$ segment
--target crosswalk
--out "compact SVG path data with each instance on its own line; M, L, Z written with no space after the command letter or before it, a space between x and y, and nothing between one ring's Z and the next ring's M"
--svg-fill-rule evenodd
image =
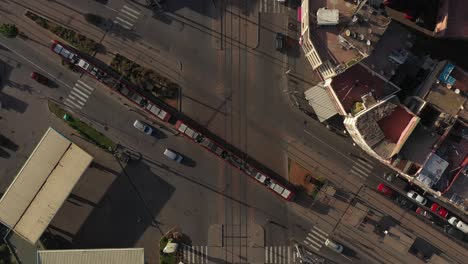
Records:
M327 233L316 226L313 226L309 232L304 240L304 244L313 249L314 250L319 251L320 249L328 238L328 234Z
M206 246L193 246L183 245L182 252L183 250L183 259L184 259L183 263L192 264L207 264L208 262L208 247Z
M356 161L353 165L350 171L350 173L355 175L363 179L366 179L371 173L373 169L373 165L371 164L370 164L363 159L362 158L358 158L354 161Z
M78 80L69 94L64 103L69 107L74 108L80 110L86 103L89 97L95 89L84 82L80 80Z
M283 3L276 0L260 0L259 12L262 13L287 13L287 6Z
M131 30L138 19L140 14L141 13L137 10L126 5L123 5L113 22L128 30Z
M294 247L290 246L266 246L265 249L265 264L275 263L282 264L292 264L299 263Z

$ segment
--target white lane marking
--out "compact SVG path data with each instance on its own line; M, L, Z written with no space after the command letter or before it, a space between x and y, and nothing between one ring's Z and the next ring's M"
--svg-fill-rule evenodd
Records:
M326 240L328 238L324 236L318 232L314 231L316 230L311 230L308 236L309 237L321 237L321 238ZM313 234L314 234L314 236L310 235Z
M321 244L317 241L312 239L309 237L307 237L305 241L305 242L309 241L310 243L314 244L320 248L322 245L323 244Z
M75 86L74 90L75 89L78 90L88 95L88 96L92 94L92 91L90 91L86 88L80 84L76 83Z
M116 17L116 21L117 19L118 21L128 25L128 26L132 26L133 24L132 23L125 20L120 17Z
M116 24L117 24L128 30L132 30L130 29L132 28L116 20L112 21Z
M141 13L136 10L132 8L127 6L128 5L123 5L123 9L125 9L137 15L138 15L140 14Z
M95 88L91 87L84 82L80 80L79 80L76 82L82 85L92 92L94 89Z
M75 87L75 88L72 89L71 94L72 94L81 98L83 98L83 99L85 102L88 98L89 96L90 95L86 94Z
M87 102L81 100L70 94L68 97L69 98L75 102L81 104L79 105L85 106L83 105Z
M319 251L321 247L321 246L318 248L314 245L311 243L307 241L304 241L307 246L317 251Z
M328 233L327 233L321 229L316 226L313 226L312 228L326 236L328 236Z
M78 108L79 110L83 107L79 105L78 105L69 99L67 98L65 101L65 105L66 105L72 108Z
M368 176L368 174L363 172L359 172L355 170L357 169L354 168L352 169L351 169L350 173L355 175L363 179L367 178L364 176Z
M133 13L126 11L128 10L122 9L120 10L120 14L125 16L125 15L129 17L130 18L134 19L134 20L138 19L138 16Z
M353 163L353 167L359 168L363 170L368 171L370 172L372 169L373 168L369 168L359 163L355 163L354 165Z
M369 168L369 169L373 169L373 165L368 163L368 162L365 161L360 159L357 159L356 161L361 164Z

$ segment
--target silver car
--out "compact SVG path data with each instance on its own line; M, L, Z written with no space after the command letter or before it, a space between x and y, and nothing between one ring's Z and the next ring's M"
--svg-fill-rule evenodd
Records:
M133 126L142 132L148 135L151 135L153 133L153 129L147 124L139 120L135 120Z
M415 192L411 190L407 194L408 197L420 204L424 206L427 202L427 199Z
M183 159L183 156L176 152L170 149L166 149L163 154L168 158L177 162L177 163L181 163Z

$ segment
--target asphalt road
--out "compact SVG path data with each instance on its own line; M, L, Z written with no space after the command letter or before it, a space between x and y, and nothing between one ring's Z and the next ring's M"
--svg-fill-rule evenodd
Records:
M199 5L195 4L189 8L178 8L175 12L167 14L169 20L155 19L149 11L124 1L111 1L104 9L92 1L56 1L84 13L100 10L99 14L111 20L116 20L124 5L130 6L139 12L132 28L138 37L128 38L120 44L122 49L131 46L132 41L144 42L176 61L180 61L181 72L172 76L183 85L181 108L184 113L268 167L281 176L286 177L288 157L298 160L303 166L326 178L339 188L344 188L351 198L365 183L371 190L378 184L385 168L376 161L371 160L354 147L349 140L334 134L293 107L289 93L288 80L284 73L292 63L285 54L274 51L274 32L286 32L287 14L257 13L259 6L255 4L236 5L237 1L227 1L226 5L212 6L205 1ZM331 234L344 212L340 207L326 213L312 212L312 216L283 201L197 146L180 137L167 136L159 141L152 137L146 137L131 127L131 123L140 116L137 112L128 110L114 97L110 97L109 92L85 77L83 81L96 88L81 112L96 122L97 126L108 127L107 133L144 154L147 168L129 168L129 172L136 175L156 174L177 188L173 195L158 213L158 218L168 229L174 224L180 225L191 238L194 244L203 245L207 243L207 229L210 224L223 223L227 226L226 247L226 260L234 263L236 256L243 259L246 254L245 239L250 221L263 225L266 231L266 246L287 246L291 239L303 241L312 227L316 225ZM11 46L34 65L38 66L56 78L60 88L53 90L35 89L54 98L66 97L75 84L79 76L68 72L49 54L38 54L20 41L1 40ZM163 159L161 153L165 147L171 147L194 160L196 167L179 166ZM25 82L30 66L12 71L10 80L21 84ZM321 253L342 263L349 261L324 248ZM358 165L362 157L368 165L365 171ZM370 199L369 203L376 208L380 207L379 201ZM12 62L20 59L5 51L5 56L9 54ZM259 35L251 30L252 24L259 28ZM301 65L301 56L294 60L294 65ZM312 202L304 201L303 207L308 208ZM308 82L300 81L300 85L307 86ZM258 46L252 44L259 37ZM260 21L257 24L245 21ZM363 259L363 255L359 253L357 257Z

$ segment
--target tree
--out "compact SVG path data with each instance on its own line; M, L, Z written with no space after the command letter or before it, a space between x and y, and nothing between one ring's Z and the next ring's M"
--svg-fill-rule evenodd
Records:
M4 24L0 25L0 33L4 36L8 38L13 38L17 36L19 32L18 28L13 24Z

